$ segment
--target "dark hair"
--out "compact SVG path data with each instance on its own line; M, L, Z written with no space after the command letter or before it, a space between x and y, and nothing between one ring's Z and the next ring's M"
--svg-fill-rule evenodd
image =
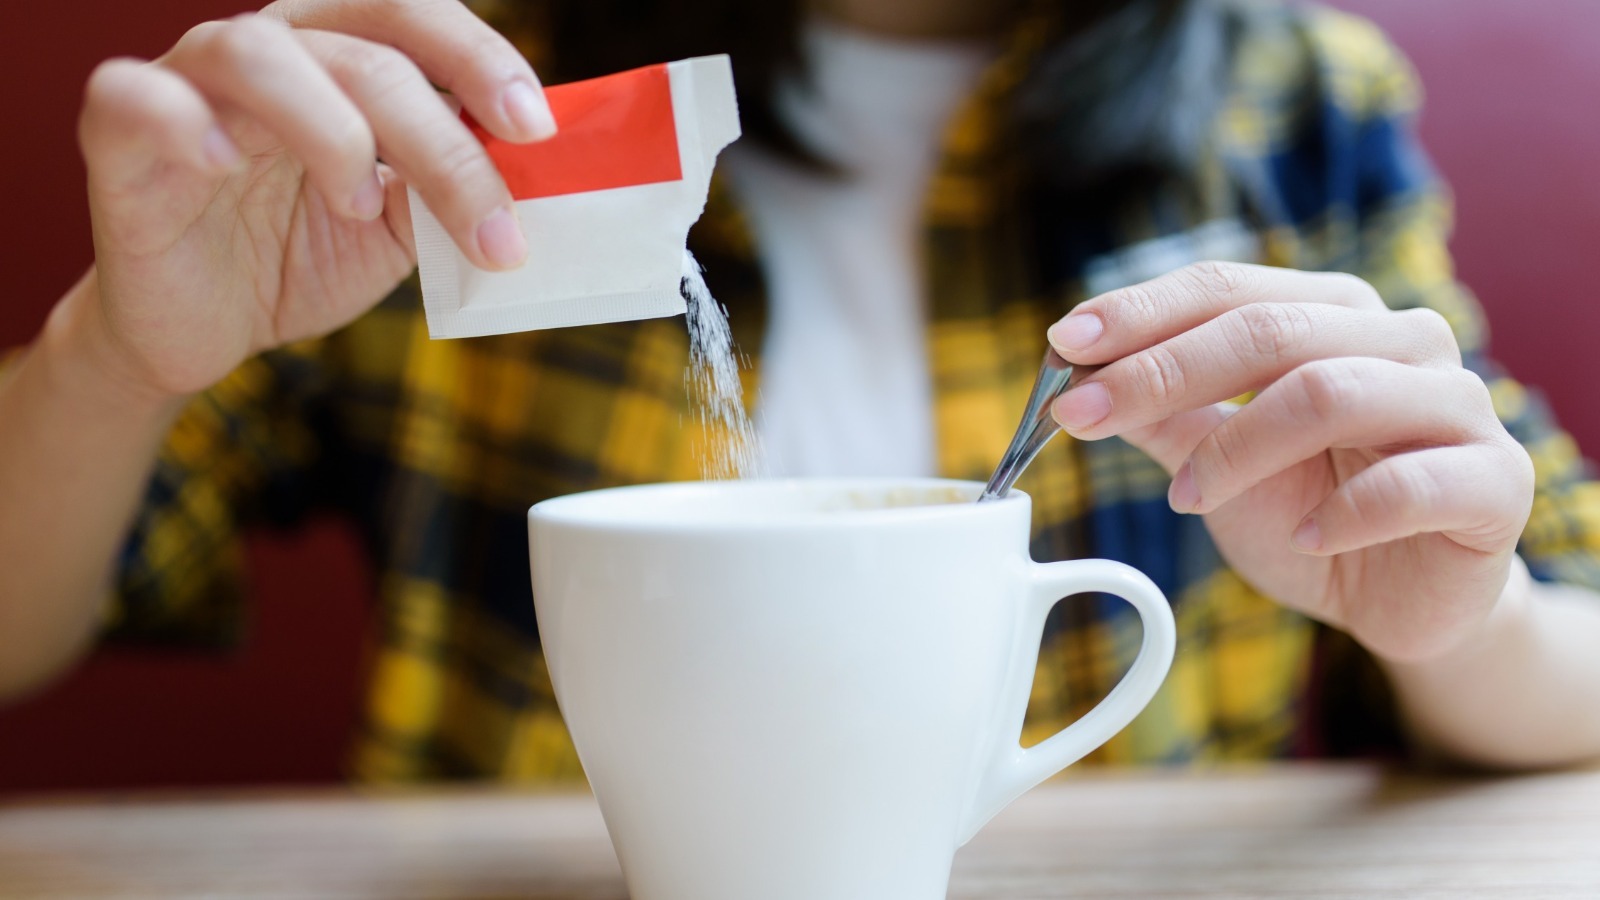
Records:
M1019 13L1049 22L1045 42L1013 95L1009 121L1017 157L1037 178L1067 188L1128 176L1142 178L1181 174L1195 164L1226 85L1230 40L1222 0L1039 0L1019 4ZM665 60L712 53L731 54L745 133L752 139L797 158L809 158L773 112L774 84L787 73L800 73L799 29L805 0L479 0L480 12L524 46L551 83L589 77Z

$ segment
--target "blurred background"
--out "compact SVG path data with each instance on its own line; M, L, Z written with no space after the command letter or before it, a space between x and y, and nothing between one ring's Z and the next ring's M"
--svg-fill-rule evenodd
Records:
M1375 19L1415 61L1428 92L1422 135L1457 196L1458 225L1453 247L1462 280L1479 294L1490 315L1493 354L1524 382L1542 390L1589 456L1600 452L1600 293L1589 267L1600 255L1600 119L1594 112L1600 78L1600 4L1592 0L1543 0L1532 5L1483 0L1339 0L1334 4ZM349 731L359 708L369 587L350 535L331 521L291 539L261 537L250 549L255 580L254 621L247 644L226 655L108 649L41 695L0 711L0 792L85 788L322 782L340 778ZM0 2L0 82L16 87L9 138L0 143L0 196L7 200L0 222L0 250L9 282L0 301L0 348L27 342L57 297L82 273L92 256L74 124L82 87L95 62L114 55L157 56L194 23L258 7L249 0L145 0L137 2L24 3Z

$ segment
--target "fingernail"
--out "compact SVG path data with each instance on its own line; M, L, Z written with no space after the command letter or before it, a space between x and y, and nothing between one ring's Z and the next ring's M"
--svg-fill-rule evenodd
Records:
M220 127L214 126L205 135L202 142L202 151L207 164L219 170L229 170L238 164L241 158L240 152L235 144Z
M546 139L556 134L557 126L550 108L542 93L526 82L518 81L505 88L502 101L506 116L521 134L534 141Z
M477 237L480 249L487 260L498 267L507 269L519 267L527 255L527 246L517 219L511 209L503 207L494 212L481 223L477 231Z
M1106 387L1098 382L1089 382L1069 390L1054 402L1053 415L1068 430L1080 430L1088 428L1102 421L1111 412L1111 401Z
M1074 351L1086 349L1094 344L1104 332L1104 324L1099 316L1088 312L1072 313L1054 325L1046 333L1051 344L1059 350Z
M1169 492L1169 504L1174 511L1181 513L1191 512L1199 508L1200 498L1194 479L1190 463L1186 461L1175 474Z
M1291 543L1297 549L1304 552L1312 552L1322 549L1322 538L1319 527L1314 519L1306 518L1294 531L1291 536Z
M352 198L351 207L356 217L363 221L372 221L382 213L384 204L384 185L375 169L368 179Z

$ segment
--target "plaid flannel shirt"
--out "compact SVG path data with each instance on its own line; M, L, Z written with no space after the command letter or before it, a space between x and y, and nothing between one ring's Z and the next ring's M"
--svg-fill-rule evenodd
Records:
M252 526L289 526L324 511L353 520L379 577L376 652L352 769L359 779L390 781L464 776L540 781L581 778L540 653L527 567L525 508L546 497L614 485L697 478L708 436L686 408L686 331L678 318L451 341L429 341L412 283L337 334L256 357L191 404L167 440L123 558L108 630L122 638L214 644L238 638L243 608L242 538ZM1482 316L1469 294L1454 281L1446 244L1449 204L1410 127L1420 96L1411 68L1369 23L1325 10L1267 8L1239 35L1232 86L1204 162L1189 182L1087 222L1043 192L1007 188L994 117L1027 58L1026 40L992 67L952 122L926 201L927 337L935 398L938 470L948 477L983 479L1007 442L1037 365L1046 328L1082 298L1207 257L1354 273L1371 281L1392 306L1436 308L1453 324L1468 364L1488 380L1500 415L1537 462L1538 498L1520 550L1537 577L1600 587L1600 491L1541 403L1485 360ZM1036 559L1096 556L1124 561L1147 572L1172 599L1179 651L1165 686L1138 719L1090 758L1101 762L1254 759L1325 751L1388 722L1380 682L1352 643L1260 595L1221 561L1200 519L1173 514L1164 500L1169 479L1153 461L1116 439L1086 444L1062 437L1031 468L1020 485L1035 497ZM1121 603L1082 598L1058 606L1046 631L1027 727L1030 742L1082 714L1112 686L1138 648L1138 619ZM761 348L761 278L738 213L719 188L691 240L746 352Z

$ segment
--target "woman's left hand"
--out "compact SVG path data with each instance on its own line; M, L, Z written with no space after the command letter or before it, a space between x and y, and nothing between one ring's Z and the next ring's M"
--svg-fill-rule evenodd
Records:
M1205 262L1086 302L1050 329L1050 341L1069 362L1085 367L1053 409L1055 416L1074 437L1091 440L1117 435L1144 450L1175 476L1168 499L1178 512L1201 514L1222 554L1242 577L1279 602L1348 632L1380 657L1396 661L1428 659L1457 645L1483 623L1502 593L1533 499L1531 459L1498 421L1483 381L1462 367L1458 345L1444 317L1430 310L1391 311L1369 284L1352 276ZM1250 391L1257 395L1243 406L1227 401Z

